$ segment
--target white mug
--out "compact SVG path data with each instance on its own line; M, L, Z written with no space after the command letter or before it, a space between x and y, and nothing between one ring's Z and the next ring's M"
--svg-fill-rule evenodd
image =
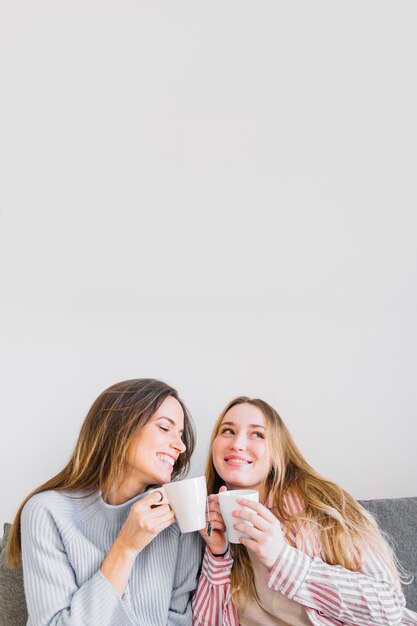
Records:
M251 522L240 519L232 516L232 512L239 509L249 511L253 513L252 509L240 505L237 501L240 497L255 502L259 502L259 492L255 490L243 489L241 490L235 490L225 491L218 494L220 510L225 523L227 536L229 543L240 543L240 537L248 538L247 534L234 528L234 525L238 523L243 523L252 526Z
M206 480L204 476L197 477L168 483L152 491L159 491L162 496L161 504L168 503L173 511L175 515L180 531L184 533L200 530L206 526L206 513L207 491Z

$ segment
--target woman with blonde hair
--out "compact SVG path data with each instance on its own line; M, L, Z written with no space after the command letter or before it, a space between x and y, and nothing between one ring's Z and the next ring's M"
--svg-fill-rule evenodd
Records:
M352 626L417 624L417 615L404 608L405 602L393 553L374 520L352 497L337 485L319 476L300 453L278 413L263 400L240 397L229 403L216 422L211 441L211 451L206 472L209 496L207 527L201 534L207 544L197 591L193 600L194 626L303 626L311 624L318 626L346 624ZM246 532L239 544L228 546L217 494L226 489L255 489L259 491L259 503L238 499L239 506L233 513L236 519L235 529Z
M19 509L7 543L7 565L16 568L22 558L25 594L28 612L28 626L130 626L137 623L143 626L191 626L191 601L201 557L201 539L197 533L181 534L168 505L159 503L162 495L158 492L148 493L148 488L168 482L186 474L195 442L192 420L176 390L165 383L152 379L137 379L119 382L105 390L92 405L82 426L77 444L69 462L62 471L32 492Z

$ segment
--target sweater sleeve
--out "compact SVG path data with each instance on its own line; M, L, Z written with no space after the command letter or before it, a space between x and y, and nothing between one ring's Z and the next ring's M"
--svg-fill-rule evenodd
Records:
M83 585L79 586L65 550L60 534L51 514L42 503L35 500L28 501L22 512L21 525L22 559L25 595L29 617L28 626L77 626L81 624L100 624L100 626L132 626L133 623L125 610L123 603L112 586L99 570L88 580Z
M197 585L197 579L202 557L202 540L198 532L194 532L181 534L179 540L179 547L173 588L168 616L167 626L190 626L192 622L192 614L191 599Z
M206 547L199 580L196 593L193 599L193 626L238 626L238 618L236 609L232 601L230 591L230 580L233 563L229 550L224 557L214 557L208 547Z
M401 623L405 602L403 594L384 565L375 556L369 555L364 572L352 572L339 565L329 565L318 557L312 558L303 552L289 545L285 545L267 576L267 583L269 587L278 591L322 615L339 621L350 626L393 626Z

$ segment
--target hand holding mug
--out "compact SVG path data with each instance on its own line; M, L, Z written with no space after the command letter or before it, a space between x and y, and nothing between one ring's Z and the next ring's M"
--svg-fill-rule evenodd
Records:
M239 509L233 512L233 516L237 519L237 523L233 526L240 531L244 531L248 538L241 537L240 542L255 554L263 565L268 569L272 567L285 544L285 541L279 520L262 504L239 498L238 503L246 509ZM252 523L250 527L244 521ZM250 508L253 512L246 510Z
M208 497L207 501L206 526L200 533L213 555L222 554L226 552L228 545L225 523L221 514L219 505L218 494L213 494ZM228 490L223 485L218 492L221 493ZM211 526L211 531L209 536L208 534L208 526L209 522Z
M161 532L174 523L175 520L173 512L167 504L163 504L159 505L161 501L161 493L155 491L133 504L126 521L123 525L115 542L119 547L135 556Z

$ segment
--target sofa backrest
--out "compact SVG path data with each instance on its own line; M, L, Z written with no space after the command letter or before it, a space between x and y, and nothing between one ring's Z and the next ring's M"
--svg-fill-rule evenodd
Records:
M4 548L10 528L10 524L5 524L3 537L0 542L0 622L1 626L26 626L27 620L27 613L23 587L23 577L21 568L12 570L5 567L5 552Z
M407 608L417 612L417 497L409 498L380 499L361 501L359 503L374 516L380 527L388 536L391 541L398 560L407 573L413 576L413 581L409 584L403 585L403 590L407 603Z

